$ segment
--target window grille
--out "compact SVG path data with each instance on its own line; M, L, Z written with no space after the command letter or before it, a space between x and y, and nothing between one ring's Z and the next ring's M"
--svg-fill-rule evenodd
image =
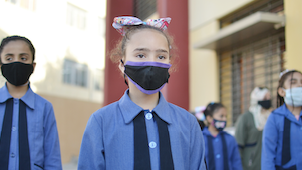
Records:
M154 14L157 10L157 0L134 0L134 5L133 10L134 8L133 15L143 20L147 19L150 15Z
M235 123L239 115L249 109L250 101L250 93L256 86L260 86L269 88L271 94L273 107L276 107L276 91L278 84L279 74L283 69L284 58L283 54L285 50L285 40L284 29L281 29L270 35L261 38L257 41L230 51L221 52L219 57L220 65L220 101L227 107L228 111L232 115L229 119L230 122Z

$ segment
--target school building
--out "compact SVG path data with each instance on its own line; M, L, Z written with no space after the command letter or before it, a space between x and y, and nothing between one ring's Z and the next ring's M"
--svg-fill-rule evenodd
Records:
M302 0L296 0L173 0L109 0L107 4L106 37L106 45L107 51L113 48L113 40L117 40L120 36L111 26L112 20L115 16L124 15L133 15L144 20L148 18L169 17L173 18L168 30L174 37L180 60L177 64L179 70L171 75L168 85L162 91L168 101L189 110L193 111L195 107L207 105L210 101L221 101L228 109L228 125L233 126L239 115L247 110L249 106L250 93L255 86L264 86L269 88L271 92L273 105L276 106L276 91L280 72L285 69L296 69L301 70L302 57L300 55L300 46L302 22L300 18L302 14ZM113 64L106 58L104 94L104 105L117 100L127 87L121 88L124 79L116 69L117 66Z
M57 122L61 148L62 162L65 163L70 161L73 156L78 156L83 133L90 115L102 106L103 100L103 83L104 67L105 45L105 24L106 0L93 0L88 2L76 0L53 0L49 1L37 0L0 0L0 36L1 40L6 37L12 35L19 35L24 36L30 39L35 47L36 51L36 67L34 72L30 78L30 85L33 91L50 101L53 105ZM5 80L1 74L0 78L1 88L4 84Z

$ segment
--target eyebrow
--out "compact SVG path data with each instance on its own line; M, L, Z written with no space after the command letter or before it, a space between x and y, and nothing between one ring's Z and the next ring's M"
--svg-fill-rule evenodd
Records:
M4 55L6 56L10 56L15 55L11 53L7 53L7 54ZM30 55L27 53L22 53L19 55Z
M133 50L134 52L139 51L151 52L150 51L150 49L144 48L137 48ZM160 49L156 50L156 52L168 53L168 51L164 49Z

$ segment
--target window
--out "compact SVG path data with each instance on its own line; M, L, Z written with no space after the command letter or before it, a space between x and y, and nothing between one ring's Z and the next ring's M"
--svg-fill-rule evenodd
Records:
M75 85L76 86L87 87L88 85L87 80L88 82L88 69L87 65L77 63L77 62L67 59L64 60L63 73L63 82L67 84Z
M104 78L104 74L103 70L99 69L95 69L94 71L93 69L93 90L99 91L103 91L103 84L102 82L104 81L102 81Z
M228 120L230 124L234 125L239 115L249 110L250 103L250 94L254 87L259 86L267 87L270 91L273 106L276 107L276 91L278 84L279 74L283 69L284 59L283 55L285 51L285 35L284 28L277 29L272 28L245 39L238 43L235 41L227 48L218 50L217 53L219 57L220 77L220 100L226 107L229 113ZM283 4L283 0L262 0L260 1L254 1L248 5L235 11L220 19L220 28L223 28L258 11L276 13L282 13L284 8Z
M67 23L69 25L73 27L75 27L82 30L85 30L86 26L86 24L87 12L75 6L68 3L67 6L66 24Z
M6 1L19 6L29 10L34 11L35 9L36 4L36 0L6 0Z
M284 59L283 54L285 50L285 40L284 29L268 32L265 37L260 38L256 41L250 41L253 42L242 47L234 48L233 50L221 52L219 56L220 72L220 100L227 108L229 113L231 113L230 118L233 126L240 114L245 112L249 109L250 103L250 94L256 85L269 88L273 106L276 107L276 91L278 84L279 74L283 69Z

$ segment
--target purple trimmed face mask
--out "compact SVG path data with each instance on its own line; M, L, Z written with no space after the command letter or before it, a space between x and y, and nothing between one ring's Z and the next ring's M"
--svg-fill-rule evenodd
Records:
M164 86L167 83L170 76L168 71L171 66L171 64L167 64L158 62L134 62L128 61L124 64L125 69L124 73L133 84L142 92L146 94L153 94L159 92Z

